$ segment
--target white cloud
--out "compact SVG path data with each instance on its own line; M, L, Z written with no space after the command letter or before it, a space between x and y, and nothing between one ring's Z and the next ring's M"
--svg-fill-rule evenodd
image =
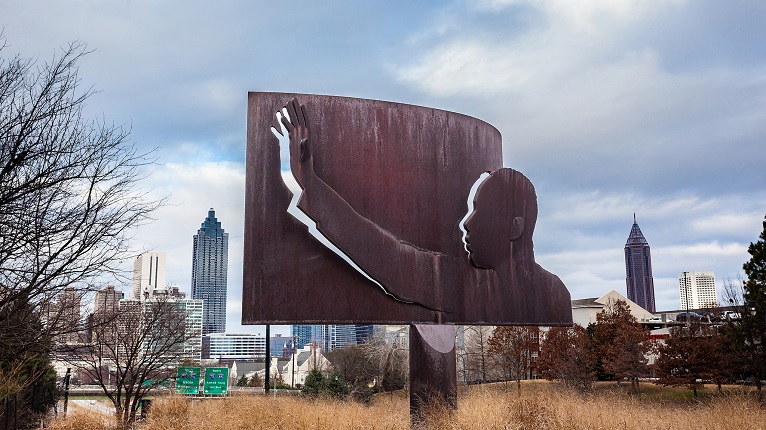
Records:
M464 92L485 94L500 90L510 90L526 82L531 76L532 72L526 69L523 64L516 64L513 58L507 56L505 50L481 41L460 39L450 42L445 46L438 47L426 55L420 63L399 71L399 78L406 82L415 83L427 92L443 96L450 96Z

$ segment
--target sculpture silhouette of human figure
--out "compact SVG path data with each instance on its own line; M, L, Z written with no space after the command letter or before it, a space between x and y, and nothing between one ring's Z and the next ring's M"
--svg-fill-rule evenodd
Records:
M536 194L533 184L525 175L511 168L501 168L491 173L479 186L474 197L474 209L464 223L466 231L465 240L470 259L475 267L494 270L502 289L516 289L517 302L510 305L530 323L543 315L571 315L571 304L569 292L558 277L542 268L534 259L533 234L538 212Z
M287 114L278 116L283 131L274 133L289 134L291 171L303 191L296 206L316 222L317 229L368 274L382 285L386 293L403 302L423 306L440 314L452 311L445 304L444 292L437 288L447 276L455 276L444 254L421 248L414 244L405 242L360 214L314 172L313 151L319 150L311 140L306 109L293 98L285 107ZM478 188L474 201L474 210L464 224L468 232L466 238L471 261L476 268L494 271L495 283L502 290L518 289L524 292L515 296L524 303L512 304L522 319L534 324L536 316L562 311L561 315L571 315L569 293L558 277L544 270L534 262L532 235L537 215L537 205L534 187L524 175L510 168L502 168L491 173ZM414 282L418 282L433 288L407 288ZM395 267L391 267L390 258L379 258L380 255L395 256Z

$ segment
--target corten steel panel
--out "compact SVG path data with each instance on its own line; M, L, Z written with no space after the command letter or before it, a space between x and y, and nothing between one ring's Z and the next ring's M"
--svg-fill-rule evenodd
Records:
M430 401L440 401L449 409L457 409L457 374L454 330L451 326L441 325L410 325L409 337L410 393L410 411L413 428L423 423L424 417L420 415L423 410Z
M458 223L466 215L469 190L481 173L501 169L502 147L500 132L481 120L452 112L388 102L330 96L275 93L249 93L243 293L243 323L375 323L566 324L572 322L568 293L557 278L535 265L531 250L531 228L528 232L528 246L490 245L489 255L517 256L515 265L500 261L501 269L476 267L467 257ZM348 263L310 236L306 227L286 212L292 195L280 176L279 142L269 129L277 123L274 114L294 98L304 108L309 145L314 175L307 181L301 206L330 240L397 297L411 303L396 300L351 267ZM532 184L515 184L513 175L504 174L499 186L486 187L484 202L504 198L503 187L523 188L513 199L537 210ZM488 222L508 223L501 211L476 225Z

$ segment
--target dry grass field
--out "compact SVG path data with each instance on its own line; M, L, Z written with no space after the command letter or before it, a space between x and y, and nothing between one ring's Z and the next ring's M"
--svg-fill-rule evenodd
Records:
M739 387L729 387L723 395L714 394L712 386L703 390L700 398L694 399L689 391L681 388L665 388L643 383L640 397L627 394L627 387L617 387L614 383L598 385L592 394L584 395L565 390L555 383L529 381L523 385L521 397L517 396L510 385L508 393L502 384L472 387L468 393L461 394L458 411L451 413L435 404L426 413L432 429L692 429L766 429L766 408L759 407L751 395ZM253 397L245 396L202 401L191 401L181 397L169 397L155 400L150 418L138 427L143 430L161 430L316 429L409 429L408 400L403 394L379 395L370 405L328 400L308 400L301 397ZM86 414L75 414L68 419L57 422L52 428L60 430L102 428L98 419Z

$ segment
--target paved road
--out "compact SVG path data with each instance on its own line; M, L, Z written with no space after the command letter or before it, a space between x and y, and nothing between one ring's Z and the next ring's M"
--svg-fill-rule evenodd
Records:
M95 412L111 419L114 415L114 409L109 403L109 405L101 401L95 400L88 400L70 399L71 407L87 410Z

